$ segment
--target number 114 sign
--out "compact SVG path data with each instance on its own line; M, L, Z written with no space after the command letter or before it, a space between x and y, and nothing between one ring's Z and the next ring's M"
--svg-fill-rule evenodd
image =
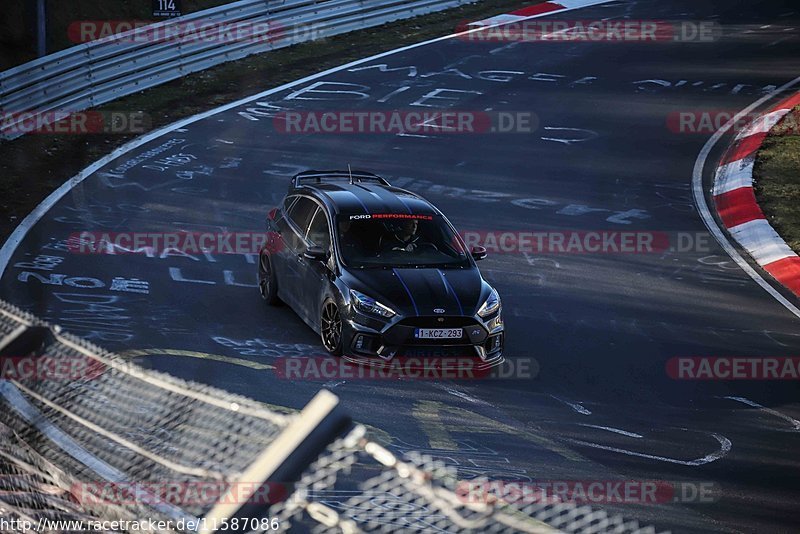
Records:
M155 18L163 18L178 17L182 15L182 5L181 7L182 0L152 0L152 16Z

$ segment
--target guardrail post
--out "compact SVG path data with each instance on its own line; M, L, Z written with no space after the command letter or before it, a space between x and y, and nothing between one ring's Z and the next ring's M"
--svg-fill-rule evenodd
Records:
M38 57L42 57L46 55L46 30L47 26L46 15L46 0L37 0L37 51Z

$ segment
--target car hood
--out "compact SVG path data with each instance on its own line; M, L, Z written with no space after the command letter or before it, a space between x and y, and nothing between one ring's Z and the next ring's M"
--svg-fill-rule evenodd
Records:
M443 315L473 315L488 296L490 289L475 266L468 269L403 268L348 270L345 279L349 287L365 294L392 308L398 313L408 316L443 314L434 310L445 310Z

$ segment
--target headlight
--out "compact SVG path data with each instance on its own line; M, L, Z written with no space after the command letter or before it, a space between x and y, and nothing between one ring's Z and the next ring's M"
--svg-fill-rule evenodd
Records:
M379 315L386 318L389 318L395 315L395 312L391 309L372 298L364 294L351 289L350 294L355 308L362 312Z
M490 294L484 303L477 312L480 317L486 317L492 314L498 310L500 306L500 298L496 290L493 288Z

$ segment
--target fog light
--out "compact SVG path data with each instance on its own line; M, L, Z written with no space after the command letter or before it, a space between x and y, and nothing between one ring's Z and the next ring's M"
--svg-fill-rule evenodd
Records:
M375 336L368 334L356 334L352 342L352 347L354 351L364 354L374 354L377 341Z
M502 342L502 334L498 334L489 338L488 338L485 344L487 352L492 353L500 350Z

